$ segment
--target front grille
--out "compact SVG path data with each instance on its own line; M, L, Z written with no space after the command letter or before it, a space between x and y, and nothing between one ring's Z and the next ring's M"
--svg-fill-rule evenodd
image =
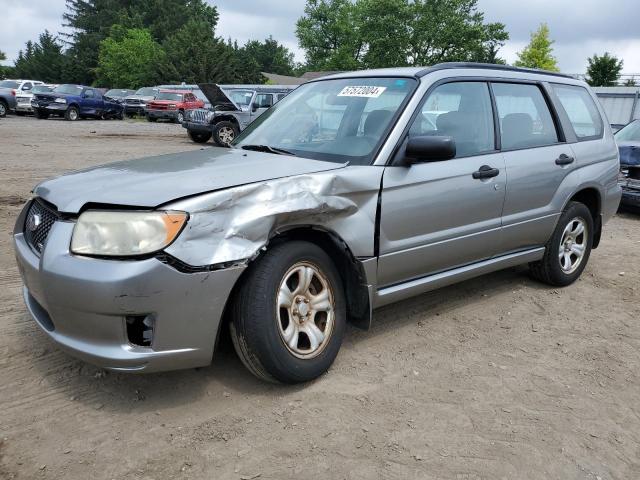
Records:
M59 218L58 212L51 208L45 205L42 201L35 199L30 206L26 216L24 228L24 235L27 242L30 246L37 254L41 254L44 248L50 231L53 225Z
M197 123L205 124L206 123L206 119L208 112L208 110L202 109L194 109L196 110L191 110L189 114L189 118L192 122Z
M141 103L142 102L138 99L126 99L125 102L128 105L140 105Z

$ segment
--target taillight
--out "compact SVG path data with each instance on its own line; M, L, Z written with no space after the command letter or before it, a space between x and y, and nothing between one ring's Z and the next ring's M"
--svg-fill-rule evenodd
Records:
M14 89L12 89L11 93L13 94L11 95L15 97L16 95L16 90Z

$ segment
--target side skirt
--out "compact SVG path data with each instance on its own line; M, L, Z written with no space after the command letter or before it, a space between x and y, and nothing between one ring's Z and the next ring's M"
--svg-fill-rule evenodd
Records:
M545 250L544 246L537 248L493 258L477 263L421 278L395 285L378 289L373 300L373 307L377 308L446 286L492 272L539 260L543 257Z

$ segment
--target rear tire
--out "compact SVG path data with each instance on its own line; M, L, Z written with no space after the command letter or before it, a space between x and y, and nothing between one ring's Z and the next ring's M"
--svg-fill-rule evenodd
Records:
M8 106L4 101L0 101L0 118L6 117L8 110Z
M214 141L218 146L225 147L229 147L230 143L236 138L239 132L238 127L234 123L227 121L222 121L215 124L213 130L213 137Z
M594 232L594 221L589 210L584 204L577 202L569 202L559 219L555 230L546 247L543 259L529 264L531 274L535 279L553 286L562 287L570 285L579 278L587 264L592 248Z
M70 121L77 121L80 117L79 111L77 107L73 106L70 107L66 109L64 116L65 120Z
M212 134L211 132L196 132L189 130L188 131L188 135L192 141L193 141L197 143L205 143L211 138Z
M235 349L245 366L258 378L271 382L296 383L311 381L326 372L335 359L340 348L346 327L346 304L341 279L330 257L316 245L301 241L294 241L274 246L250 266L243 281L233 299L233 316L230 330Z

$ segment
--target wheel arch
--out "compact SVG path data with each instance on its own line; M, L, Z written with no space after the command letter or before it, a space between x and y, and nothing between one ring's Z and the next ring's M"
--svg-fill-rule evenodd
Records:
M213 118L212 125L215 125L223 121L228 121L233 123L237 126L239 127L239 122L237 118L235 116L227 114L223 114L223 115L216 116Z
M232 303L238 289L243 284L252 264L256 261L272 246L289 241L306 241L314 244L321 248L332 258L341 278L347 301L347 317L350 324L362 329L368 329L371 323L372 307L366 273L363 264L354 256L346 242L337 234L329 229L312 225L297 225L278 230L271 235L266 245L254 258L249 261L248 266L235 283L227 299L222 319L218 328L216 340L216 349L222 333L231 320Z
M594 224L594 235L592 248L597 248L600 242L602 230L602 196L600 190L594 186L586 186L576 191L569 199L564 206L563 211L567 204L572 201L582 203L588 208L591 213Z

